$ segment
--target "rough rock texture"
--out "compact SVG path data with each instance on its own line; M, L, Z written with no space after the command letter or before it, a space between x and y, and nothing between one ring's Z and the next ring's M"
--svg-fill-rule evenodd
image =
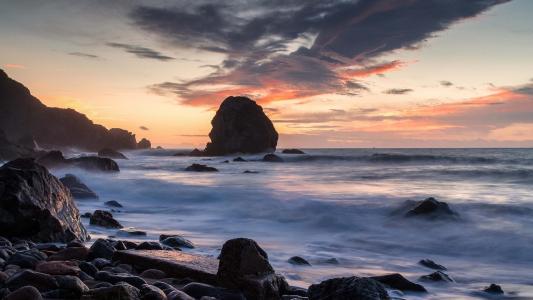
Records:
M370 278L380 282L392 288L404 291L427 292L427 291L422 285L414 283L408 280L399 273L392 274L370 277Z
M248 299L256 299L260 300L269 299L279 299L288 290L288 284L282 276L275 274L274 270L270 264L266 252L254 241L250 239L240 238L225 241L219 259L219 266L217 274L217 280L220 285L227 288L241 290Z
M215 167L210 167L206 165L194 163L193 164L185 168L185 171L204 172L218 172L218 169L214 168Z
M430 219L449 218L454 218L458 217L458 213L450 209L447 203L438 201L435 198L431 197L421 201L413 203L408 201L408 204L411 203L411 207L405 214L406 217L425 217Z
M52 175L42 166L35 163L33 159L17 159L6 164L0 168L0 235L7 237L16 237L29 239L42 242L68 242L75 239L83 241L89 237L80 220L79 212L68 190Z
M87 156L75 158L66 159L60 151L50 151L41 155L37 158L37 162L42 165L48 168L54 168L75 167L90 171L113 172L117 172L120 170L118 164L110 158L99 157L95 156Z
M323 281L319 284L314 284L309 287L308 292L309 300L379 300L390 299L387 292L381 283L375 280L367 278L354 277L335 278Z
M106 147L117 149L136 149L135 135L125 130L116 128L109 130L102 126L95 124L84 115L72 109L52 108L46 106L33 96L24 85L8 77L4 71L0 70L0 127L11 141L16 141L30 135L40 146L51 148L55 146L64 147L76 147L94 151Z
M145 138L142 138L137 144L137 149L150 149L151 147L151 142Z
M101 210L96 210L92 215L90 218L90 224L104 227L109 228L123 228L123 227L118 221L114 219L112 214L109 212Z
M445 282L454 282L454 281L450 276L445 273L441 271L436 271L436 272L426 275L420 277L420 280L425 281Z
M209 134L211 142L206 145L205 152L208 155L224 155L234 153L255 153L266 152L275 150L277 145L278 135L271 121L264 113L261 106L258 105L253 101L245 97L228 97L223 101L211 122L213 128Z
M2 130L0 128L0 161L6 161L21 157L28 157L34 155L34 151L30 148L16 144L10 141Z
M79 199L98 198L98 195L94 192L78 178L72 174L67 174L62 178L60 180L63 185L69 189L73 197Z
M115 150L110 148L104 148L99 151L98 152L98 156L101 157L105 157L115 159L127 159L127 157L123 154L118 151Z

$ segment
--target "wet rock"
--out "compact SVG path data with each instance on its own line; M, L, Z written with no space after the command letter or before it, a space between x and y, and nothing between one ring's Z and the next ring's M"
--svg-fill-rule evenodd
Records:
M135 230L127 229L129 230L121 230L119 231L119 235L124 236L124 235L129 236L147 236L147 234L145 231ZM123 247L125 248L127 247ZM122 249L124 250L126 249Z
M142 285L146 284L145 280L139 277L124 273L113 274L109 272L105 271L98 271L94 277L96 280L108 282L114 284L121 282L125 282L137 288L141 288Z
M140 274L141 277L153 279L162 279L167 277L166 273L160 270L156 269L147 269Z
M50 275L29 270L22 270L11 277L6 281L6 285L9 289L14 290L26 286L30 285L35 287L41 292L57 289L59 286L56 280Z
M118 164L116 162L109 158L100 157L96 156L86 156L75 158L66 159L60 151L51 151L37 158L38 163L48 168L54 168L75 167L90 171L113 172L118 172L119 170Z
M382 283L383 284L389 286L394 289L402 291L427 292L427 291L422 285L414 283L408 280L399 273L392 274L387 275L368 277Z
M113 149L109 148L104 148L97 152L99 157L104 157L114 159L128 159L125 155Z
M126 283L122 283L107 287L95 288L90 290L83 295L82 299L93 300L129 300L140 300L141 298L139 289Z
M69 292L78 297L85 292L87 292L89 289L79 278L75 276L66 275L62 275L60 276L56 276L54 277L58 284L59 288L60 289L69 291Z
M81 247L85 247L83 242L75 240L73 240L66 244L67 249L68 248Z
M297 256L294 256L290 258L289 257L288 261L290 264L297 265L302 265L311 266L311 265L308 261L301 257Z
M104 202L105 205L111 207L121 208L124 206L120 204L120 203L115 200L112 200Z
M83 218L91 218L92 214L93 213L87 212L83 214L80 216Z
M94 242L89 251L89 257L94 258L104 258L110 260L111 260L116 250L110 242L104 239L99 239Z
M207 155L202 151L196 148L192 150L189 154L189 156L194 156L198 157Z
M147 284L145 284L141 286L140 291L141 299L144 300L167 300L167 296L166 295L162 290L155 286Z
M382 284L375 280L368 278L361 278L353 276L355 277L332 278L332 279L326 280L318 284L311 285L308 290L308 296L310 300L382 300L389 299L387 292Z
M136 247L136 250L163 250L163 248L161 244L157 242L156 242L147 241L143 242Z
M167 299L170 300L193 300L196 299L179 290L173 290L167 295Z
M236 157L238 158L234 158L233 161L236 162L247 162L247 160L246 160L241 157Z
M459 215L451 209L447 203L438 201L431 197L422 201L416 202L406 202L410 207L408 211L405 214L406 217L424 217L430 219L453 218L457 218Z
M47 262L43 262L37 265L35 269L38 273L39 272L51 275L72 275L76 276L80 273L80 269L75 262L71 261L49 261Z
M96 268L101 269L108 267L112 265L112 263L110 259L105 259L107 258L98 257L100 258L96 258L91 261L91 265L92 263Z
M8 264L21 266L19 267L23 268L27 268L34 269L36 265L47 258L45 254L36 249L32 249L30 250L26 250L17 252L10 256L6 263Z
M501 286L496 284L491 284L490 286L484 289L485 292L493 294L504 294L504 292Z
M5 161L23 157L30 157L34 155L34 149L29 145L25 145L11 141L7 137L3 130L0 129L0 161Z
M299 287L291 286L289 286L286 292L286 293L290 295L294 295L303 297L307 297L308 293L307 289Z
M160 239L161 243L170 247L180 247L191 248L191 249L195 247L193 243L187 239L179 235L160 235Z
M306 153L301 150L297 149L285 149L281 152L284 154L304 154Z
M420 277L420 280L425 281L444 282L454 282L454 281L450 276L445 273L441 271L436 271L436 272L426 275Z
M220 285L227 288L240 290L245 294L246 298L257 299L279 299L288 287L288 284L282 276L275 274L274 270L268 260L268 256L264 250L259 247L256 242L250 239L240 238L225 241L219 259L219 266L217 274L217 280Z
M79 199L98 198L98 195L93 191L78 178L72 174L67 174L62 178L60 180L63 185L69 189L73 197Z
M22 287L17 289L9 294L4 298L2 299L7 300L41 300L43 299L38 289L32 286L24 286Z
M276 149L278 134L269 118L265 115L261 107L247 97L228 97L223 101L211 122L212 126L212 130L209 134L211 141L206 145L205 152L210 155L224 155L234 153L257 153L271 151Z
M243 173L246 174L257 174L260 172L256 171L245 170Z
M112 214L110 212L101 210L96 210L92 215L90 219L90 224L104 227L109 228L123 228L123 227L118 221L114 219Z
M424 259L419 261L419 264L428 268L434 269L437 270L447 270L447 268L441 265L436 263L433 261L429 259Z
M85 262L80 262L79 267L79 269L89 275L93 277L94 277L97 272L98 272L98 268L92 264L84 261Z
M151 147L151 143L148 139L144 138L142 138L137 144L137 149L150 149Z
M214 168L215 167L210 167L206 165L194 163L192 165L188 166L185 170L185 171L204 172L218 172L218 169Z
M199 299L203 297L212 297L218 299L232 299L236 300L240 299L245 300L246 298L239 292L216 287L206 284L202 283L192 282L183 287L183 292L190 296L194 298Z
M0 182L2 182L2 189L0 189L0 216L0 235L7 237L14 237L25 238L41 242L67 242L74 239L85 240L89 237L80 221L79 212L69 192L57 178L52 175L43 167L35 163L33 159L17 159L0 167Z
M57 261L78 260L84 260L88 257L89 253L89 249L85 247L70 247L62 250L55 254L48 257L49 262L50 261Z
M266 154L262 159L262 161L267 162L282 162L284 161L283 158L280 157L275 154L270 153L272 154Z

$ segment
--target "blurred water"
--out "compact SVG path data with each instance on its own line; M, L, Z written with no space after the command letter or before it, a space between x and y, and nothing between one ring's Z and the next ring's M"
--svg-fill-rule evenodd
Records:
M248 237L257 240L267 251L276 269L286 275L293 284L304 286L333 276L366 275L399 272L413 280L432 271L416 264L420 259L429 258L448 267L448 274L457 281L452 284L425 284L431 292L425 295L407 294L405 298L444 299L472 299L485 296L473 293L493 282L500 284L515 297L533 297L531 269L533 264L533 149L306 149L306 155L282 155L284 163L260 162L261 155L243 156L249 162L232 162L233 157L201 158L171 156L178 150L150 150L125 153L131 159L117 161L122 169L118 174L85 173L78 170L55 170L58 177L67 172L75 173L100 196L100 200L77 201L81 213L104 207L103 202L115 199L125 206L114 215L124 225L149 232L147 239L156 239L161 232L178 232L193 240L199 247L193 251L216 256L222 243L229 238ZM459 221L433 222L407 219L391 215L406 199L421 200L431 196L448 203L462 215ZM194 162L219 168L219 173L203 173L185 172L184 168ZM310 260L312 267L299 267L288 264L286 260L295 254ZM116 235L114 231L88 226L93 236ZM340 264L327 264L329 258L336 258ZM246 170L260 172L256 174L242 174Z

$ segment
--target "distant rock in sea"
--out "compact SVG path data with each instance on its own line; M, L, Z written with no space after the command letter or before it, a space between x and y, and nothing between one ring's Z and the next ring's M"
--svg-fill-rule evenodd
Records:
M99 151L98 152L98 156L101 157L105 157L115 159L128 159L125 155L113 149L109 148L104 148Z
M430 220L447 219L459 219L459 214L450 208L448 204L444 202L439 201L432 197L431 197L421 201L406 200L404 204L394 211L393 214L397 215L399 214L409 218L422 218Z
M271 154L267 154L263 157L262 161L269 162L284 162L283 158L274 154L270 153Z
M60 179L61 183L70 190L73 197L77 199L98 198L98 195L94 192L78 178L72 174L67 174L62 178Z
M206 165L194 163L193 164L189 166L185 169L186 171L203 172L218 172L218 169L214 168L215 167L210 167Z
M257 153L274 151L277 145L278 135L271 121L264 113L262 107L256 104L256 102L246 97L236 97L230 96L223 101L211 122L212 126L212 130L209 134L211 141L206 145L205 152L206 155L223 155L235 153Z
M48 107L31 95L30 90L20 83L10 78L4 71L0 70L0 128L4 131L7 138L12 141L18 141L30 137L39 145L46 148L73 147L94 151L107 147L114 149L136 149L135 135L125 130L117 128L107 129L100 125L95 124L84 115L72 109L54 108Z
M151 149L151 143L148 139L144 138L137 143L136 149Z
M95 156L87 156L75 158L66 159L60 151L54 150L56 151L50 151L43 154L37 158L37 162L42 165L48 168L53 168L76 167L90 171L112 172L116 172L120 171L118 164L110 158L99 157Z

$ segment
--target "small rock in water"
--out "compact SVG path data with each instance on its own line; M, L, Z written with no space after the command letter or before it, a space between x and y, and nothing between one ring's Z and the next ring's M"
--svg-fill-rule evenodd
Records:
M187 239L179 235L160 235L160 239L161 243L167 246L172 247L182 247L191 248L191 249L195 247L193 243Z
M94 192L78 178L72 174L67 174L62 178L60 180L63 185L69 189L73 197L79 199L98 198L98 195Z
M90 224L92 225L96 225L108 228L123 228L123 227L118 221L114 219L112 214L110 212L101 210L96 210L92 215L90 218Z
M329 264L339 264L339 262L337 258L328 258L330 259L326 259L324 262L324 263Z
M284 161L283 158L280 157L275 154L269 153L271 154L267 154L263 157L262 161L267 162L282 162Z
M109 148L103 148L98 152L98 156L101 157L105 157L115 159L128 159L125 155L113 149Z
M120 203L114 200L109 200L111 201L106 201L104 204L107 206L121 208L123 207Z
M150 242L146 241L144 242L143 242L136 247L136 250L163 250L163 248L161 244L157 242Z
M304 154L306 153L301 150L297 149L285 149L281 152L284 154Z
M147 236L147 233L145 231L137 230L119 230L119 234L121 235L138 236Z
M246 174L257 174L260 172L256 171L245 170L243 173Z
M445 273L441 271L437 271L428 275L421 276L420 279L421 280L426 281L445 282L454 282L454 281L450 276Z
M186 168L185 170L187 171L202 172L218 172L218 169L205 165L194 163Z
M493 283L488 287L484 289L485 292L495 294L504 294L504 292L501 286Z
M395 273L386 275L369 277L370 278L378 281L392 288L397 289L403 291L428 292L422 285L414 283L408 280L399 273Z
M412 201L407 201L405 205L408 210L405 214L406 217L424 217L430 219L453 219L458 218L459 214L452 210L447 203L438 201L435 198L431 197L421 201L416 202Z
M247 162L247 160L246 160L241 157L236 157L238 158L234 158L233 161L236 162Z
M311 265L308 261L303 258L299 256L294 256L290 258L289 257L288 261L290 264L297 265L302 265L311 266Z
M318 284L314 284L309 287L308 292L309 300L386 300L390 299L386 290L380 282L369 278L362 278L353 276L353 277L334 278L332 279L326 280Z
M79 217L86 218L91 218L92 214L93 213L87 212L83 214Z
M429 259L424 259L419 261L419 264L432 269L439 270L447 270L447 268L441 265L436 263L433 261Z

